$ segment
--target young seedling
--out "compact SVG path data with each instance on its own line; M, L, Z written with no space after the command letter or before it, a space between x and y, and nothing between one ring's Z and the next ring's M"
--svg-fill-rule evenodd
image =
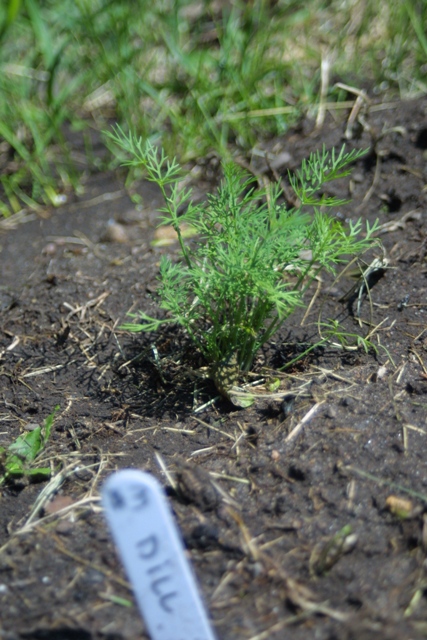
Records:
M154 318L141 311L130 316L140 321L122 326L129 331L153 331L167 323L180 325L204 356L210 368L210 374L220 392L226 397L240 371L249 371L257 352L285 322L298 305L304 305L303 296L312 281L323 269L333 274L337 265L348 260L350 255L360 254L372 246L377 223L371 226L367 222L364 236L360 237L362 221L350 222L348 229L326 212L328 208L344 204L343 200L319 194L330 181L348 175L349 164L362 156L365 151L325 151L314 153L290 179L300 203L299 207L290 209L283 203L281 187L277 184L266 190L256 188L254 179L232 164L224 165L224 178L217 192L207 196L207 202L195 205L191 200L191 190L180 188L181 169L175 160L170 160L149 142L145 143L131 134L127 135L118 127L108 136L131 156L128 165L142 166L148 178L159 186L165 202L161 224L171 224L177 233L182 258L178 263L163 255L160 265L159 306L166 311L166 318ZM198 239L190 244L185 242L181 230L184 223L194 229Z
M37 467L37 458L44 449L49 438L56 413L60 409L57 405L53 411L45 420L43 426L39 426L24 435L20 435L15 441L6 448L0 446L0 486L9 480L17 479L23 476L30 477L35 477L48 478L51 473L51 467Z

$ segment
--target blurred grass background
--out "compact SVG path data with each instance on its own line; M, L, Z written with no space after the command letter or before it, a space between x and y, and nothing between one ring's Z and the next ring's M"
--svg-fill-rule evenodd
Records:
M78 190L88 172L111 168L118 160L107 147L99 154L100 132L116 122L161 145L181 163L196 161L211 152L223 155L248 152L257 142L279 135L306 113L315 114L320 99L321 67L328 68L329 78L322 99L331 102L347 99L346 92L333 86L337 80L357 87L368 86L370 95L383 100L419 95L427 91L427 0L311 0L236 0L228 2L218 0L75 0L5 0L0 7L0 215L9 216L25 207L36 208L45 204L59 205L70 190Z

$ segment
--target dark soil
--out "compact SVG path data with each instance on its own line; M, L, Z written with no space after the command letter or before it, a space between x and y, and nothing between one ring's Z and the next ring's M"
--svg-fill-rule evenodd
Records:
M1 235L0 413L0 445L6 446L60 406L41 465L50 465L57 485L34 507L48 483L11 479L0 488L0 637L7 639L147 638L137 608L124 606L117 598L133 599L107 530L99 502L99 486L115 468L134 467L151 471L166 487L219 639L403 640L426 637L427 461L426 277L427 225L427 100L374 106L353 129L349 147L371 147L371 153L354 166L351 178L331 187L331 192L354 199L340 211L341 218L381 220L381 239L390 265L361 306L361 324L353 315L358 305L339 302L351 282L345 276L334 283L325 281L307 316L296 315L257 360L254 379L267 376L318 340L317 320L339 317L352 334L371 334L378 353L325 347L316 349L280 376L284 399L262 398L250 408L240 409L221 399L197 413L193 411L217 395L212 384L191 373L202 365L179 332L133 336L118 329L130 309L156 313L153 301L160 255L176 251L176 245L153 247L160 199L152 185L140 184L143 207L134 208L119 175L97 175L88 180L84 196ZM268 147L280 161L253 165L254 172L284 175L315 149L342 145L350 113L329 113L320 132L308 121ZM215 158L199 168L201 193L216 172ZM123 243L113 240L110 220L120 222ZM317 404L310 418L301 426L300 421Z

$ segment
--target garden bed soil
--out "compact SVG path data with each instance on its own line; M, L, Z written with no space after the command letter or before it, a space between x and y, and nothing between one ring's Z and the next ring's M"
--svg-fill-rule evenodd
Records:
M143 182L138 187L143 205L135 208L124 187L123 175L103 174L88 178L84 194L56 210L47 209L1 235L0 344L0 445L6 446L47 417L59 405L50 440L39 464L51 467L56 483L9 479L0 489L0 639L141 639L147 637L102 514L98 489L114 469L129 467L151 471L165 487L219 639L405 640L427 636L426 589L427 509L427 278L427 99L375 105L357 119L346 140L350 111L329 111L321 129L309 120L268 146L269 162L255 158L251 166L257 176L284 177L314 150L325 147L372 148L352 169L351 177L330 186L330 193L354 199L338 212L342 219L379 220L388 266L363 303L357 320L357 299L350 305L339 300L351 283L348 277L316 283L308 297L317 295L307 314L301 309L258 357L250 381L266 380L254 405L242 410L221 398L201 409L218 394L211 382L198 375L203 364L177 329L149 335L126 333L119 328L128 310L153 312L160 255L177 252L176 244L154 246L160 201L154 186ZM370 335L376 350L342 349L326 344L311 351L295 365L278 373L278 369L317 341L319 313L322 321L338 317L351 334ZM218 173L214 156L192 172L197 192L207 192ZM265 397L269 380L279 377L281 397ZM367 260L385 257L379 248ZM47 485L51 491L36 504Z

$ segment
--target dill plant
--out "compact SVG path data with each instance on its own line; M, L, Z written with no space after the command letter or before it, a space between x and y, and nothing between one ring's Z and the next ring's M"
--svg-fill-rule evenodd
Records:
M175 159L171 160L149 142L144 143L132 134L127 135L118 127L108 136L131 156L124 164L142 167L147 178L157 184L164 198L161 223L172 225L178 235L181 257L177 263L166 256L161 258L158 296L160 306L166 313L164 318L154 318L141 311L130 315L137 321L121 326L130 331L154 331L166 323L180 325L207 360L218 388L222 385L218 372L222 363L234 362L236 370L249 371L255 355L303 301L305 290L322 269L334 273L336 266L372 246L376 223L371 227L367 222L364 236L360 237L363 222L350 223L347 229L327 212L328 208L339 205L345 201L319 194L326 182L348 175L350 163L358 159L364 151L318 152L311 155L290 179L301 205L290 210L283 202L281 188L277 183L266 190L258 188L255 179L233 164L224 164L223 179L216 193L208 195L206 202L197 205L192 202L191 189L181 188L182 171ZM183 237L181 227L184 223L192 227L197 237L188 244Z

